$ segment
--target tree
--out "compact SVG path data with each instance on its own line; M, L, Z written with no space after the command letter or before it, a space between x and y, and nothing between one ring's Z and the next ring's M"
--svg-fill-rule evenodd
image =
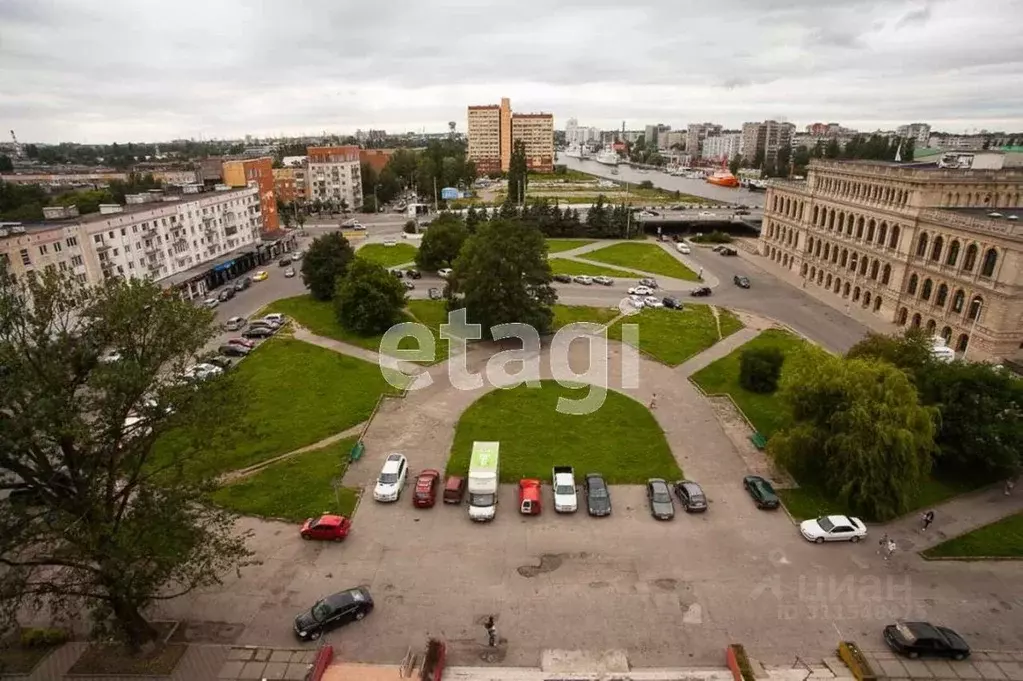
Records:
M528 183L528 170L525 145L521 140L517 140L513 147L508 174L508 200L517 204L524 200Z
M750 347L743 350L740 355L740 367L739 382L742 387L753 392L765 394L773 393L777 389L785 356L783 352L777 347Z
M341 198L339 205L341 212L347 213L349 209L349 204L346 198Z
M935 371L936 365L931 348L931 339L927 332L920 328L910 328L901 335L888 335L871 332L846 352L847 359L865 359L869 358L883 360L905 371L919 389L921 385L921 378L926 372Z
M842 150L837 139L832 137L828 142L824 152L825 159L836 159L840 157Z
M338 279L334 299L338 320L343 327L356 333L367 336L381 333L401 320L401 311L405 305L405 289L401 281L384 267L363 258L355 258L344 277Z
M764 165L765 159L765 149L762 147L758 147L755 153L753 163L753 167L758 169L762 169Z
M5 154L0 154L0 172L13 172L14 168L13 162L10 157Z
M301 272L303 281L313 298L323 301L331 299L335 292L337 279L345 275L354 257L354 251L345 237L337 231L316 238L310 245L302 260Z
M797 176L805 176L808 167L810 162L811 153L807 146L801 145L794 150L792 159L793 163L793 174Z
M741 155L737 155L729 162L729 171L734 175L737 173L743 162L743 159Z
M379 210L377 198L371 195L363 198L363 204L361 209L364 214L376 214ZM344 210L347 211L347 202L343 202Z
M883 521L907 512L930 471L934 439L936 410L919 405L917 391L903 372L881 360L837 358L816 349L787 370L781 382L780 398L791 414L791 425L771 438L768 449L800 481L817 485L829 496L853 513L874 520Z
M444 213L433 221L424 235L419 249L416 255L416 263L419 268L428 271L436 271L442 268L450 268L468 237L468 231L466 225L460 217L449 213Z
M9 617L21 607L44 605L64 614L90 610L99 631L117 635L135 652L154 643L157 633L141 614L150 604L216 585L225 571L248 563L245 535L235 533L232 515L209 504L210 483L199 480L192 465L201 452L228 444L222 424L233 422L244 397L229 375L196 384L181 382L180 373L218 332L212 312L165 293L157 284L140 279L112 279L100 287L84 288L57 273L43 273L26 286L0 271L0 469L5 471L0 487L20 486L30 501L0 505L0 598Z
M644 180L639 183L639 188L644 189L653 189L655 184L650 180Z
M464 294L463 302L469 319L482 325L484 336L489 336L491 327L498 324L519 322L531 325L540 333L550 332L553 322L552 307L558 296L551 285L552 273L546 256L548 248L539 229L520 220L503 220L499 219L480 224L475 234L469 237L454 264L454 274L449 280L450 295Z
M403 226L403 232L406 234L416 234L418 231L418 227L416 221L413 219L408 219Z

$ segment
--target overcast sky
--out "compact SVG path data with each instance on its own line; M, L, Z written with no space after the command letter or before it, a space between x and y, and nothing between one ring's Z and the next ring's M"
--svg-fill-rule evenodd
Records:
M735 128L744 121L772 118L803 125L828 120L867 131L920 120L945 131L1023 130L1023 45L1019 41L1022 0L699 0L380 0L360 3L343 0L0 0L0 127L14 129L22 141L130 141L353 132L357 129L442 131L451 119L464 132L467 104L493 103L510 96L514 111L552 111L559 129L572 116L582 125L637 128L656 121L683 128L688 122L711 121Z

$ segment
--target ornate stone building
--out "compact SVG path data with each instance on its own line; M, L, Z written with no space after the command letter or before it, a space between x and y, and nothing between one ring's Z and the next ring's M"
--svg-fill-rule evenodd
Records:
M1023 170L963 170L886 162L821 160L812 162L805 182L773 181L768 189L759 253L800 275L808 286L823 287L840 302L857 305L897 325L920 326L943 338L950 347L975 359L1018 359L1023 353L1023 200Z

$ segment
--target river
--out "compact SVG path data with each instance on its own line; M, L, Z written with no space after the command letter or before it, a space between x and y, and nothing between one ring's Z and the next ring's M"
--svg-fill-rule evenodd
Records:
M729 188L712 185L703 180L691 179L673 176L663 172L654 170L638 171L626 165L617 165L618 175L611 175L613 168L589 159L584 160L573 158L561 153L556 156L556 163L573 169L616 181L637 184L647 180L652 182L654 186L665 190L676 191L717 201L735 204L745 204L751 207L763 208L765 195L763 192L752 192L743 188Z

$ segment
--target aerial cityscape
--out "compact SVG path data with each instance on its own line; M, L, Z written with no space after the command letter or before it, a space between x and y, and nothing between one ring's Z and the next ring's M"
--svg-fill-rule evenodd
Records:
M942 0L677 6L668 2L438 5L402 3L383 12L310 0L288 5L11 2L0 13L0 350L0 675L30 681L77 679L420 681L878 681L1023 680L1023 489L1023 121L1013 3Z

